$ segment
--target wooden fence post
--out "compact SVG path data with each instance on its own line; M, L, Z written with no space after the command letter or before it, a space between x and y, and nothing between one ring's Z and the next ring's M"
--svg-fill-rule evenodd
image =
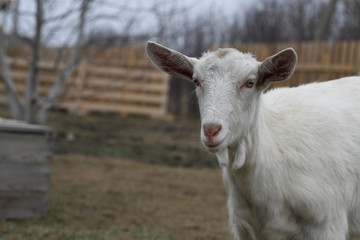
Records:
M85 83L87 78L88 63L86 59L84 59L80 64L78 67L78 73L76 79L76 89L75 96L76 94L75 101L75 114L82 116L87 114L87 110L84 109L82 103L83 105L83 92L85 87Z

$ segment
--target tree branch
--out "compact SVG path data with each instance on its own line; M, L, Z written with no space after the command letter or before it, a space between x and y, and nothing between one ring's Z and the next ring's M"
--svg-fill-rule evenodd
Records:
M30 122L35 122L35 118L37 99L37 91L38 69L38 63L40 59L41 37L43 22L43 16L44 18L43 10L44 4L43 0L36 0L36 28L34 40L32 44L32 56L31 61L29 66L29 70L28 77L26 81L25 104L25 121Z
M22 107L18 97L14 82L11 73L9 65L6 59L6 55L5 51L6 47L6 43L4 31L4 28L6 24L6 13L4 13L3 17L2 26L0 26L0 63L1 69L0 73L5 85L7 94L7 97L9 105L11 117L15 119L21 119L22 115Z
M79 61L80 53L83 47L83 42L85 29L86 17L87 11L88 13L90 2L93 0L83 0L81 5L81 9L79 22L78 29L78 34L76 43L72 51L70 59L68 63L64 69L61 73L49 92L47 97L45 101L38 114L37 118L39 122L44 122L47 117L48 110L55 104L59 97L64 85L71 75L76 65Z

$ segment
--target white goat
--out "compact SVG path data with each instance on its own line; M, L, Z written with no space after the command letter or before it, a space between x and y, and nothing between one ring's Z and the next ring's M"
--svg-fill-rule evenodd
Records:
M224 181L228 194L228 206L231 230L235 240L254 239L269 239L273 240L292 239L315 240L344 240L351 235L359 234L360 230L360 77L351 77L320 83L314 83L293 88L276 89L266 93L262 93L271 83L288 79L293 73L298 57L293 49L286 49L260 63L249 54L244 54L234 49L220 49L214 52L205 53L200 59L190 58L178 52L149 41L146 47L147 55L158 68L170 74L180 76L195 83L202 123L201 140L208 150L216 153L222 168Z

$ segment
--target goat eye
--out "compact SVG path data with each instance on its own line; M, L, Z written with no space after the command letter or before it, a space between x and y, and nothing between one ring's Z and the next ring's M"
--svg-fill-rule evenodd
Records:
M252 88L254 85L254 81L251 79L250 79L246 81L246 87L248 88Z
M239 88L241 89L248 88L252 88L255 84L254 80L253 79L249 79Z
M200 87L201 86L199 81L197 79L193 79L193 83L194 83L196 87Z

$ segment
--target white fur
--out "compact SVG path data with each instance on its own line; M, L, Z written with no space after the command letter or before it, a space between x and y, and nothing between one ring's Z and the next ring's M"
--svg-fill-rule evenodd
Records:
M320 83L314 83L293 88L274 89L265 94L262 87L241 88L249 77L259 82L259 67L262 63L258 62L250 55L241 53L232 49L223 49L205 55L197 61L191 60L194 68L193 77L199 80L201 85L196 91L199 102L202 124L213 123L222 124L222 130L214 140L222 143L214 148L207 147L211 152L216 152L222 168L223 178L228 195L228 206L231 230L235 240L262 239L276 240L289 239L318 240L345 240L350 235L360 234L360 77L351 77ZM207 142L202 129L201 140Z
M224 181L229 195L228 203L231 227L235 239L261 239L262 235L270 239L288 239L292 237L299 239L345 240L348 234L358 234L360 229L360 173L360 77L351 77L338 80L301 86L296 88L277 89L260 95L256 116L250 131L243 135L242 141L246 143L246 159L245 164L242 168L235 170L231 167L234 163L230 160L229 166L223 168ZM232 149L232 157L236 150ZM253 238L249 236L258 236Z

